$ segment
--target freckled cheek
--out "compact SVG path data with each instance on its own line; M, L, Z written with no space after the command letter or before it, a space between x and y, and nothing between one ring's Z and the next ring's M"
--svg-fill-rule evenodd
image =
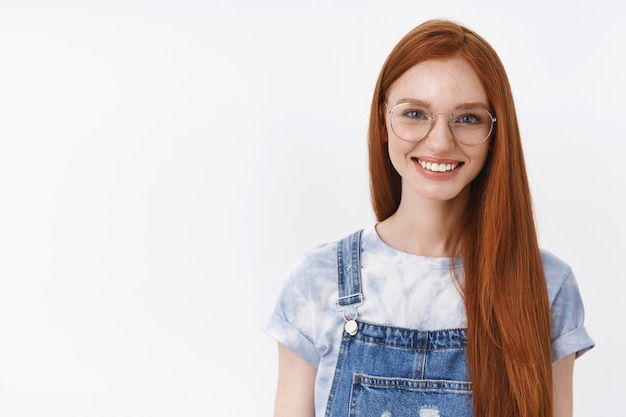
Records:
M391 137L388 143L387 143L389 155L392 164L398 173L401 175L406 168L410 163L410 156L409 156L415 145L414 143L403 141L397 138Z
M471 161L477 174L482 171L486 163L489 151L489 147L487 143L479 145L479 149L475 149L473 153L467 154Z

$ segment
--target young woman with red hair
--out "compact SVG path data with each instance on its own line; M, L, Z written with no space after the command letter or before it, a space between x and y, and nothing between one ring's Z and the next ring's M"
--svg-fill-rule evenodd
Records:
M275 308L264 329L279 342L279 374L274 416L489 417L559 417L572 415L572 380L574 359L595 345L585 330L583 306L574 275L568 265L538 246L527 177L512 94L504 68L492 47L476 33L450 21L436 20L419 25L396 45L381 70L371 106L369 141L371 193L377 223L337 242L321 245L303 256L291 269Z

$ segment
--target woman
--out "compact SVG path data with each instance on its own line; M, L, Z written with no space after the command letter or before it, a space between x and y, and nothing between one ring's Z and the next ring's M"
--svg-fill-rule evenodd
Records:
M274 311L264 330L279 341L279 372L275 416L434 416L527 417L572 415L572 379L574 358L594 346L583 325L583 307L574 276L569 267L555 256L538 248L529 190L511 90L503 66L492 47L476 33L446 20L424 22L404 37L392 51L380 73L371 108L369 135L370 176L373 207L379 223L338 242L322 245L305 255L291 270Z

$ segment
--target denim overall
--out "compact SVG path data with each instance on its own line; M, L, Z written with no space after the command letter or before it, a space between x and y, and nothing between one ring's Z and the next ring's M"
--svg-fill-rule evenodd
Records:
M356 320L358 307L365 301L361 291L360 261L361 245L361 230L339 242L337 252L339 297L336 303L337 310L343 312L345 324L340 351L326 411L326 417L473 417L471 386L465 353L466 339L466 329L455 329L436 331L421 331L383 326Z

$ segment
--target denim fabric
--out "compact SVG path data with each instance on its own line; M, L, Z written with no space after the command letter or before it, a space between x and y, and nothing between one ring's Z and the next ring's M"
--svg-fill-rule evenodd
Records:
M464 329L453 329L428 332L379 325L358 321L358 331L353 335L344 332L326 412L327 417L363 416L382 417L425 416L429 417L450 416L461 417L472 416L472 394L465 352L466 334ZM344 317L345 321L354 318L363 300L361 295L360 231L338 243L338 310L343 311L351 304L356 311Z
M358 332L353 336L344 333L331 393L328 402L326 415L330 417L347 416L389 416L398 417L424 415L435 417L453 416L457 417L472 416L472 395L465 353L465 331L461 329L426 332L382 326L360 322Z
M345 299L358 304L342 305L336 302L341 295L338 289L338 251L343 241L326 243L313 248L295 262L288 272L273 311L264 324L263 331L317 368L315 387L315 415L320 417L325 415L343 341L344 312L351 319L358 312L357 321L362 328L368 323L375 323L383 328L417 329L431 335L445 329L463 329L467 327L466 314L462 295L451 273L452 269L463 280L462 263L455 259L426 257L403 252L389 246L380 239L373 224L363 231L360 240L362 251L353 252L351 245L344 249L344 271L348 269L359 271L360 275L352 280L360 285L361 296ZM584 325L584 307L573 272L569 265L549 252L542 250L542 258L551 310L553 363L573 352L579 356L595 345ZM369 388L369 379L357 379L368 383L358 383L354 391L362 401L364 397L361 391ZM358 293L348 284L342 296ZM421 417L438 415L432 410L424 409ZM361 268L353 267L358 255ZM374 384L379 387L385 384Z

